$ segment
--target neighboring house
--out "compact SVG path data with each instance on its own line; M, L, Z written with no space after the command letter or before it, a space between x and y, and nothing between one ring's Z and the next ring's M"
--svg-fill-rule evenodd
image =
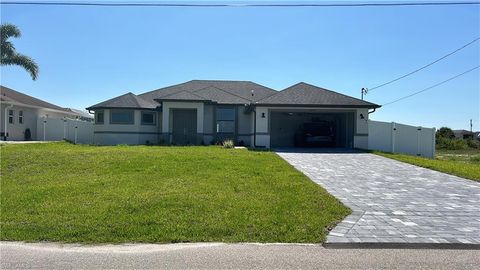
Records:
M0 132L1 140L12 140L16 141L25 140L38 140L37 135L37 125L38 119L42 117L51 118L67 118L71 119L88 118L88 113L79 113L79 112L61 107L33 97L3 86L0 86L0 118L1 128ZM89 118L94 119L91 115Z
M474 137L474 133L466 130L453 130L453 132L455 136L456 139L473 139Z
M128 93L100 103L86 109L95 113L94 138L95 144L104 145L127 144L154 144L161 143L182 145L189 144L211 144L227 139L233 139L237 144L258 147L289 147L295 145L296 135L305 123L329 123L334 128L335 147L360 148L368 148L368 121L369 109L380 108L378 105L305 83L299 83L279 91L248 81L193 80L188 82L163 88L138 95Z

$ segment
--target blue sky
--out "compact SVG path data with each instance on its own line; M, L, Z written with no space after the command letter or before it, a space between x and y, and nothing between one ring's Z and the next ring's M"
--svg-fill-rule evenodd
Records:
M1 67L1 84L65 107L83 108L127 92L139 93L194 79L250 80L280 90L300 81L307 82L359 98L361 87L372 87L411 71L448 53L480 36L480 5L474 6L385 7L273 8L190 8L7 6L1 6L1 21L16 24L22 31L22 38L13 40L17 50L34 58L40 66L40 75L37 81L32 81L26 72L16 67ZM371 119L434 127L446 126L469 129L469 120L474 119L474 129L480 130L480 74L479 69L439 87L380 109L371 115ZM427 69L395 83L373 91L365 97L369 101L382 104L442 81L480 64L480 41Z

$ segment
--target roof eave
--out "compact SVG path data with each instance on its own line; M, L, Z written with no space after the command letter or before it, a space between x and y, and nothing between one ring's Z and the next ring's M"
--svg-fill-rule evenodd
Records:
M311 107L332 108L376 108L374 109L379 108L382 106L376 104L354 105L348 105L328 104L296 104L276 103L254 103L254 105L259 106L263 106L284 107Z
M159 107L154 108L144 107L126 107L108 106L91 106L91 107L84 108L89 111L91 110L95 111L93 110L113 109L123 109L144 110L155 110Z

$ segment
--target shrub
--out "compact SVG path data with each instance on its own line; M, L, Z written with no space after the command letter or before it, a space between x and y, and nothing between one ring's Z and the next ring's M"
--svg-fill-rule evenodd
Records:
M436 142L437 146L437 149L456 150L468 149L468 145L466 141L464 140L454 139L450 139L442 137L439 137Z
M451 139L455 138L454 132L450 128L446 127L441 127L436 133L436 139L443 138Z
M472 156L470 159L471 162L480 163L480 155L475 155L477 156Z
M233 140L225 140L222 142L222 146L225 148L234 148L235 145L234 144Z
M466 141L468 142L467 143L468 147L478 149L480 148L480 141L470 139Z

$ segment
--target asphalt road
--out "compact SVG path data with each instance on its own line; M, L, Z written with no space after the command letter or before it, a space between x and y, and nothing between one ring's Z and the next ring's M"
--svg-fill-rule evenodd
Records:
M224 244L220 243L196 244L173 244L161 245L147 244L86 246L76 245L42 244L30 244L15 242L0 242L0 265L1 269L112 269L155 269L163 268L174 269L184 269L188 268L203 269L274 269L284 268L348 269L480 269L480 250L389 249L326 249L319 245L271 244Z

